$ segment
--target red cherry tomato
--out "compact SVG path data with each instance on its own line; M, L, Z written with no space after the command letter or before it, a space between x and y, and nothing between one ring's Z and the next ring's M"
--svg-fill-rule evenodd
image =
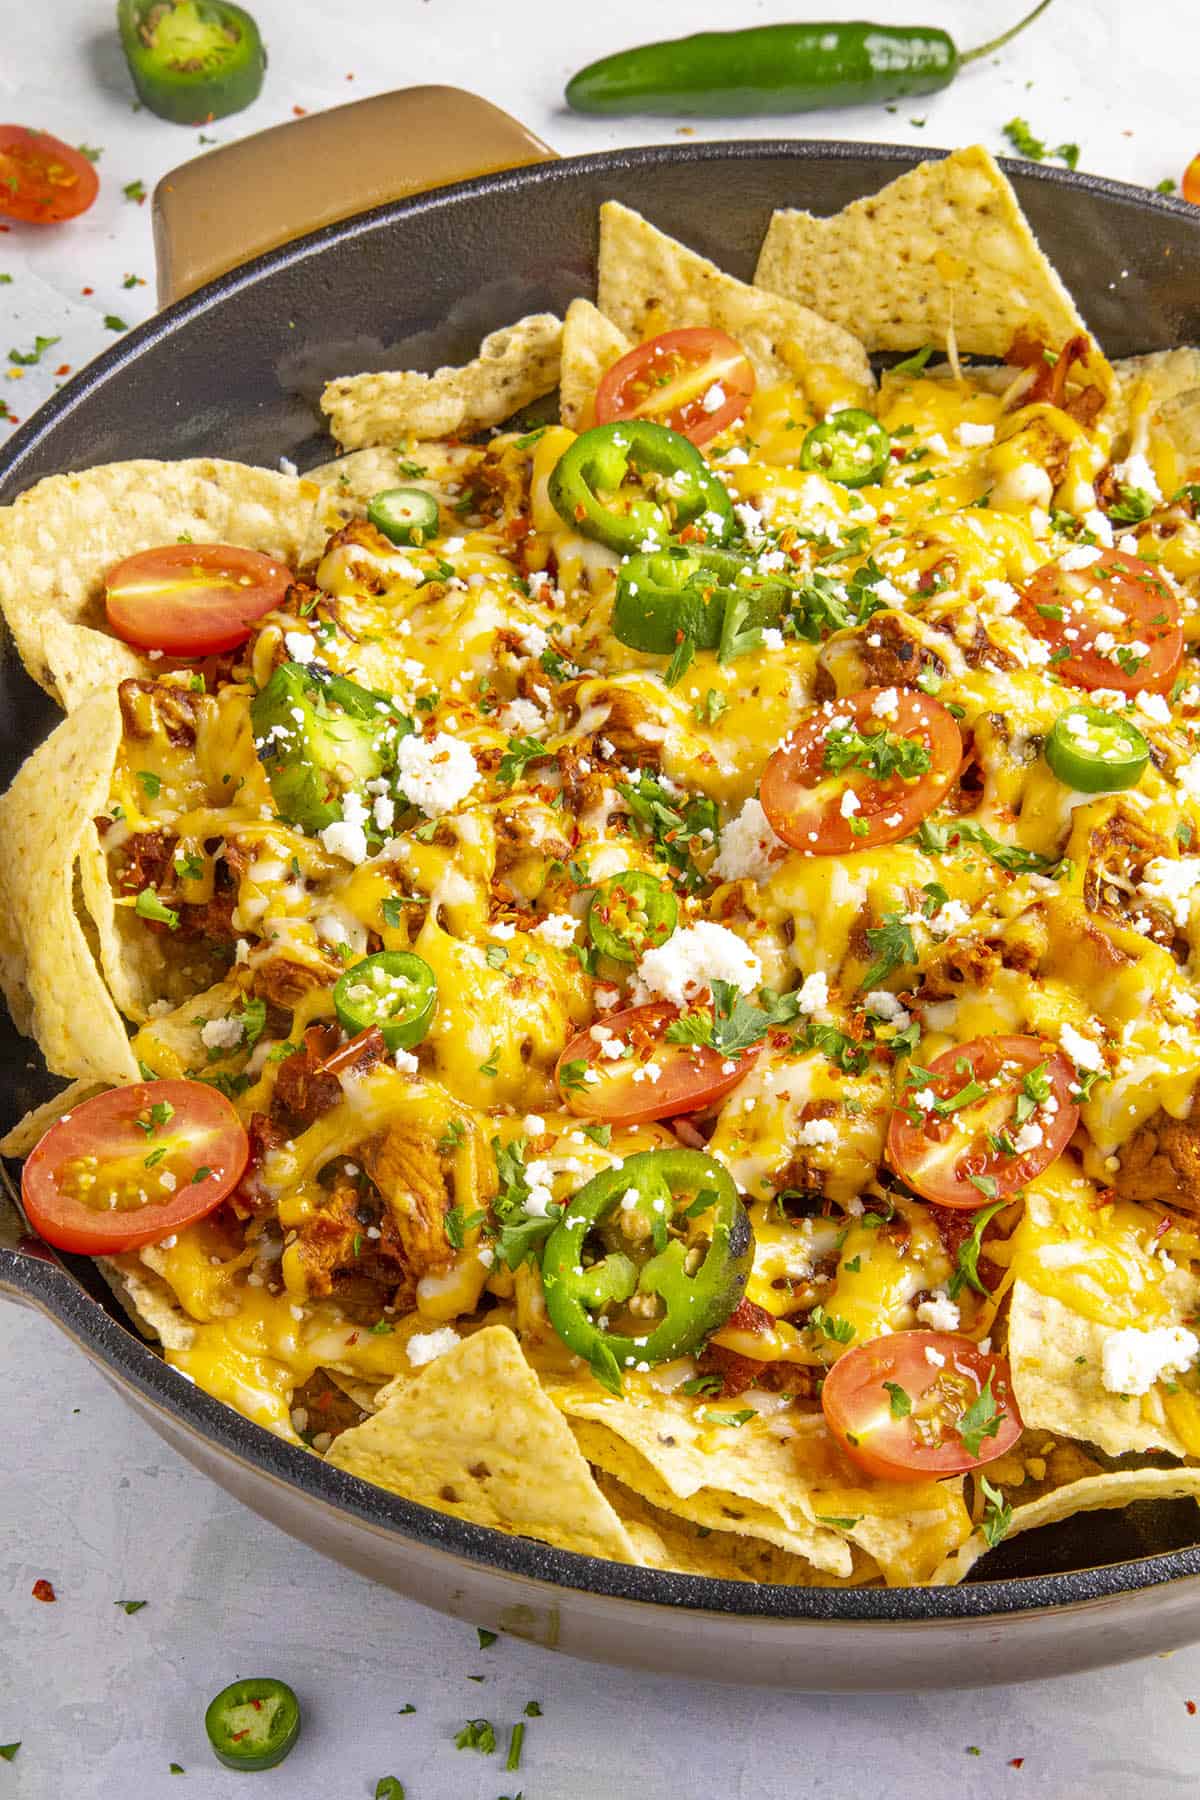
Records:
M938 1204L961 1210L976 1210L1014 1192L1048 1167L1065 1148L1078 1123L1078 1106L1070 1097L1076 1081L1071 1063L1059 1050L1034 1037L996 1035L973 1040L947 1050L930 1063L926 1078L910 1075L909 1104L893 1111L888 1130L887 1157L894 1170L917 1193Z
M1183 199L1195 204L1200 204L1200 153L1187 164L1181 183L1181 192Z
M99 181L92 164L82 153L47 133L15 125L0 125L0 212L24 222L43 223L59 222L78 216L92 205L98 191Z
M141 551L117 564L106 576L106 610L109 623L119 637L136 646L182 656L202 655L232 649L247 641L254 620L280 605L293 577L287 566L257 552L220 544L179 544Z
M1011 1450L1024 1428L1012 1394L1007 1360L983 1354L971 1340L954 1333L910 1330L897 1332L850 1349L833 1365L822 1385L822 1407L827 1425L848 1456L869 1475L895 1481L916 1481L966 1473Z
M595 401L596 424L636 418L652 419L688 437L695 445L703 445L743 414L757 386L754 369L741 346L724 332L706 327L691 327L666 332L640 345L613 364L599 383Z
M727 1095L757 1060L760 1046L728 1055L703 1046L668 1043L665 1031L680 1015L679 1009L667 1002L654 1002L610 1014L576 1036L566 1045L557 1065L556 1080L567 1107L577 1115L626 1125L695 1112ZM621 1052L616 1056L606 1055L606 1045Z
M943 705L913 690L871 688L819 706L768 759L760 784L760 802L774 831L791 846L814 855L840 855L893 842L909 834L940 802L957 776L964 755L961 735L953 717ZM917 766L913 774L903 775L903 759L907 754ZM859 755L844 761L858 739ZM896 768L880 777L871 770Z
M114 1254L156 1242L211 1212L237 1185L249 1156L248 1138L230 1102L210 1085L185 1080L157 1080L112 1089L80 1104L50 1127L25 1162L22 1178L22 1201L31 1226L57 1248L89 1255Z
M1066 571L1056 562L1036 570L1024 589L1017 615L1031 632L1063 657L1052 666L1061 679L1089 690L1105 688L1123 692L1168 691L1183 657L1183 636L1177 602L1161 574L1151 565L1119 550L1104 550L1095 561L1080 569Z

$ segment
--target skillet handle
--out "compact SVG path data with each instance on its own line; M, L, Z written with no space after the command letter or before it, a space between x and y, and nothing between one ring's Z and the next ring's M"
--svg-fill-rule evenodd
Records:
M299 118L241 139L177 167L158 182L152 199L158 300L164 306L249 259L309 232L384 203L481 174L556 158L555 152L513 118L481 98L457 88L431 85L402 89Z

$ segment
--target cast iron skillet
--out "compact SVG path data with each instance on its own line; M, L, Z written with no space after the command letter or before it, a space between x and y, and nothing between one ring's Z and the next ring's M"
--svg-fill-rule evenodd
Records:
M40 1309L63 1328L161 1434L217 1480L296 1536L430 1604L598 1659L802 1688L906 1688L1028 1678L1170 1648L1200 1635L1200 1524L1194 1502L1140 1503L1121 1512L1085 1515L1001 1546L961 1588L846 1591L756 1587L618 1566L493 1533L391 1496L288 1446L187 1383L137 1337L89 1263L22 1243L16 1209L0 1198L0 1292ZM619 151L494 174L352 216L237 267L131 333L64 387L13 438L0 462L0 501L10 500L42 475L128 457L220 454L273 466L282 453L306 468L331 454L313 403L328 376L375 367L432 367L470 357L484 333L534 309L562 310L573 295L594 291L597 206L616 196L738 275L749 278L771 208L788 203L827 212L879 187L920 158L914 150L849 143L739 142ZM1110 356L1200 341L1200 212L1129 186L1025 163L1007 165L1033 226ZM0 665L0 779L5 783L57 715L8 650ZM54 1087L7 1020L0 1028L0 1124L7 1125Z

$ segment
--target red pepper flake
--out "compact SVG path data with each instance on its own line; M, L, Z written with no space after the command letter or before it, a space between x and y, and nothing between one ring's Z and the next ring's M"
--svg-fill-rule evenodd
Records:
M45 1578L39 1578L34 1582L31 1592L34 1599L46 1603L54 1603L57 1599L57 1595L51 1582Z
M81 290L81 294L84 296L90 296L94 294L94 288L90 286L84 286Z
M1197 1711L1197 1703L1193 1700L1188 1699L1184 1704L1189 1715L1194 1716Z
M70 372L70 365L61 364L54 371L55 376L67 376Z
M1008 1766L1015 1769L1020 1769L1023 1765L1025 1759L1022 1757L1016 1757L1009 1760Z
M355 75L352 73L348 73L345 77L346 81L352 81L355 79Z
M298 117L305 116L308 109L298 104L294 104L292 108L293 114Z

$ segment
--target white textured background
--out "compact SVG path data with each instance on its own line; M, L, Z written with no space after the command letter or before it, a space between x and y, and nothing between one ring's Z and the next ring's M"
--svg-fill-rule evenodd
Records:
M972 1694L855 1700L760 1694L601 1671L505 1640L481 1652L471 1630L404 1602L300 1548L225 1497L168 1452L46 1322L5 1308L0 1327L0 1743L23 1740L15 1762L0 1762L0 1800L157 1800L259 1793L301 1800L369 1800L380 1775L397 1775L411 1800L627 1800L850 1800L1137 1799L1198 1792L1200 1650L1087 1677ZM0 108L4 117L100 147L101 195L90 213L69 227L0 233L0 358L44 335L61 338L37 368L0 381L0 399L21 419L51 392L62 364L75 370L111 340L104 314L135 324L154 308L149 211L121 194L199 151L198 134L134 112L107 0L0 0ZM270 50L267 84L255 107L209 130L220 141L347 99L407 83L441 81L473 88L516 114L564 154L673 137L671 121L596 121L568 116L558 101L565 76L592 57L654 35L730 24L735 10L711 0L607 0L589 7L534 0L251 0ZM1195 93L1200 14L1191 0L1058 0L1029 36L946 91L899 107L816 114L794 122L797 134L952 145L978 139L1000 151L1004 121L1021 113L1043 140L1079 142L1081 168L1150 185L1179 174L1200 143ZM289 1679L305 1702L306 1734L285 1765L248 1783L211 1762L201 1723L206 1700L236 1674L257 1669ZM873 18L943 23L965 48L1017 16L1022 0L863 0ZM506 1726L537 1698L520 1773L453 1745L454 1732L472 1715ZM740 6L739 23L837 12L833 0ZM785 136L787 119L697 124L698 136ZM58 1603L39 1606L29 1591L39 1575L54 1581ZM150 1603L131 1617L114 1604L130 1597Z

